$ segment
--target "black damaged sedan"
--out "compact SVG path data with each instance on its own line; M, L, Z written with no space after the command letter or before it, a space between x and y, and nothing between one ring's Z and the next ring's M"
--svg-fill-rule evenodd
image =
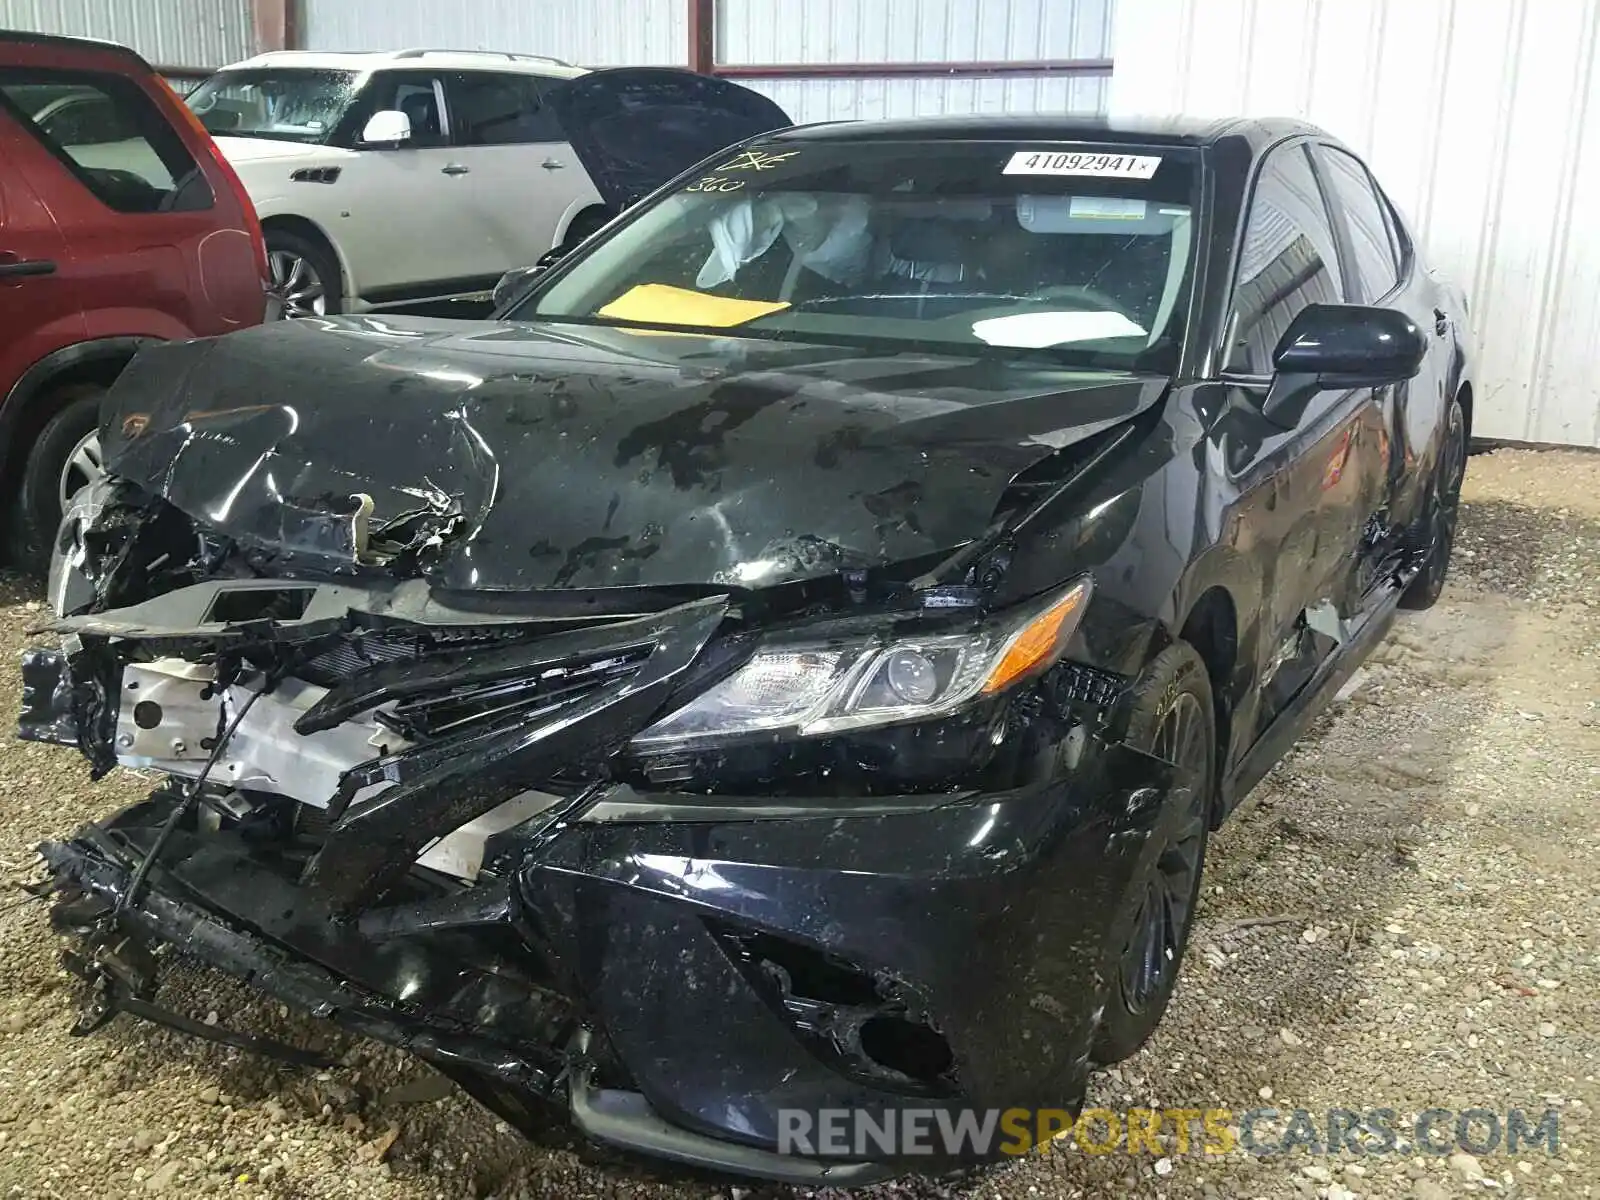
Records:
M782 1112L1079 1105L1091 1066L1131 1055L1161 1020L1191 928L1209 832L1238 804L1386 631L1397 609L1434 603L1449 563L1473 400L1464 299L1425 268L1409 228L1359 160L1314 127L1268 122L1120 125L1010 119L785 127L721 151L654 192L575 253L511 285L497 320L473 323L371 315L294 322L140 353L108 398L102 436L109 475L76 498L61 531L49 589L61 646L28 655L22 736L77 745L100 776L121 763L166 779L145 801L43 849L91 1026L121 1009L172 1022L153 989L176 951L313 1014L417 1052L522 1129L559 1104L591 1138L669 1158L777 1179L859 1181L905 1165L857 1155L825 1160L778 1152ZM649 152L605 138L601 119L580 150L619 201L651 182Z

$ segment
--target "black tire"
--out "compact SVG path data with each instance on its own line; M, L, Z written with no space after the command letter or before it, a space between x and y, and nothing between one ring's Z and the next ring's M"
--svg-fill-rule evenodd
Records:
M1421 567L1400 598L1400 607L1411 610L1425 610L1432 607L1441 596L1448 573L1459 516L1460 493L1465 471L1467 444L1465 415L1458 399L1452 399L1446 411L1442 443L1423 519L1415 537L1423 557Z
M39 401L53 411L29 449L13 507L11 523L11 553L17 567L34 574L45 574L62 514L60 491L68 459L84 438L98 429L100 402L106 388L96 384L74 384L59 389Z
M342 274L336 257L324 243L281 228L269 228L264 235L275 292L284 303L284 316L335 315L343 312ZM279 259L273 256L288 256L302 260L314 271L321 285L321 313L291 312L290 296L280 285Z
M1163 650L1148 666L1131 692L1132 709L1127 737L1129 744L1180 764L1172 786L1160 800L1152 832L1135 867L1120 921L1115 925L1107 948L1109 989L1092 1054L1097 1063L1119 1062L1133 1055L1156 1030L1170 1000L1189 937L1200 892L1215 786L1217 752L1212 692L1206 666L1192 646L1179 641Z

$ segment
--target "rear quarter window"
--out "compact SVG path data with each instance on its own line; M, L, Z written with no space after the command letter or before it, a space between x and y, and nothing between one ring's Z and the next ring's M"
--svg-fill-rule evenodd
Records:
M125 213L150 213L209 209L215 200L199 165L154 101L131 78L92 72L0 67L0 105L49 151L78 182L112 210Z

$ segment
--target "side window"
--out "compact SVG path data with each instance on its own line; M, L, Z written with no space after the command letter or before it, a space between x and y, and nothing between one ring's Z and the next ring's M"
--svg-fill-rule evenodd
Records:
M1392 201L1374 179L1374 187L1398 262L1403 270L1408 257L1414 251L1414 241L1404 219Z
M1304 147L1296 146L1273 151L1264 165L1252 196L1236 275L1225 360L1226 370L1262 376L1272 372L1271 355L1294 317L1311 303L1339 303L1344 301L1335 241L1322 197Z
M457 144L473 146L519 144L560 141L563 135L552 113L545 109L537 77L524 74L498 74L486 72L461 72L451 77L449 94Z
M121 76L76 71L0 68L0 103L89 190L109 208L126 214L209 209L214 200L203 174L179 135L151 98L132 80Z
M1348 290L1351 301L1370 303L1391 292L1399 282L1399 263L1384 210L1366 168L1352 155L1324 146L1319 152L1334 199L1342 209L1348 229L1357 277Z
M444 86L442 77L428 72L385 72L375 77L363 98L361 125L375 112L389 110L400 111L408 117L411 127L411 145L422 148L435 148L448 144L450 136L450 117L444 102Z

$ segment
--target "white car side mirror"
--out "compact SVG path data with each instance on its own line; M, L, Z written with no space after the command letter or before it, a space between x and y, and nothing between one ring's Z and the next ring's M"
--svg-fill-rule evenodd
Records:
M364 127L360 140L363 145L399 145L409 140L412 135L411 123L407 114L397 110L384 110L373 113Z

